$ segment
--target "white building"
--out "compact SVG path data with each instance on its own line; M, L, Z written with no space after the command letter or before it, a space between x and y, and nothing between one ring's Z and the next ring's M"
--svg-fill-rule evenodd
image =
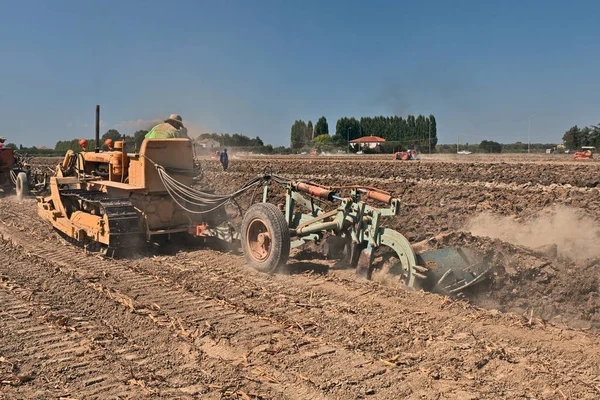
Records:
M197 146L207 149L211 150L214 149L218 149L220 148L220 144L217 140L210 138L206 138L196 142Z
M373 149L379 146L386 141L385 140L385 139L375 136L367 136L356 139L352 140L351 139L349 143L353 146L358 146L359 148L363 146L369 147L369 148Z

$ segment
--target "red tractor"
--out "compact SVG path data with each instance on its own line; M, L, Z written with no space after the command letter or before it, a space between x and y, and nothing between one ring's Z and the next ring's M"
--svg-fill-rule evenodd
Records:
M395 153L393 157L393 160L418 160L420 159L416 156L416 152L413 150L409 150L405 151L400 151Z
M581 151L577 152L574 153L574 159L589 159L593 158L593 153L596 149L595 147L591 146L586 146L582 147Z
M12 148L0 147L0 191L6 194L10 194L14 188L18 200L23 200L30 192L39 193L47 189L48 174L36 169L31 168L26 157L16 154Z

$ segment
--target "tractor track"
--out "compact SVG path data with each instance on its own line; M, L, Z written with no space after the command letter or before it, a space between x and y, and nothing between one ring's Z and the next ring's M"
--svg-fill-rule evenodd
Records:
M374 378L382 373L382 368L369 359L301 332L305 328L278 323L269 317L249 314L221 300L191 293L166 280L138 272L121 262L100 259L92 256L85 259L85 267L76 267L82 253L70 248L58 249L55 242L39 242L29 248L25 235L21 232L10 232L3 231L33 257L43 257L59 268L61 272L85 282L88 286L109 297L126 309L137 314L145 315L158 326L188 339L202 353L219 357L221 353L227 355L225 360L237 366L250 363L246 368L248 376L257 375L255 379L263 384L272 383L274 393L283 398L320 398L321 392L330 390L324 382L320 384L303 375L303 369L322 370L325 364L341 365L361 365L361 369L345 372L340 368L335 377L356 383L337 395L342 398L358 396L364 390L358 383ZM232 337L241 345L230 343ZM277 365L286 365L285 371ZM248 361L255 356L257 361ZM279 382L294 382L291 385ZM326 380L327 375L319 378Z
M268 366L247 363L248 354L235 347L219 343L213 338L220 321L241 319L225 307L203 299L194 298L175 288L163 288L157 280L146 276L132 275L129 280L123 270L107 267L99 258L80 255L70 258L64 251L45 249L43 259L32 252L22 256L26 249L17 245L20 236L16 233L10 241L4 240L3 253L16 257L8 259L10 268L2 271L0 276L6 289L22 298L21 304L0 300L6 308L2 319L21 328L12 336L4 336L1 342L14 346L0 347L2 354L9 353L43 377L51 376L60 381L66 381L59 395L76 398L195 398L200 394L204 399L251 394L268 398L291 398L320 397L296 386L293 391L273 384L283 375ZM279 330L260 320L246 325L245 333L267 340ZM51 321L48 329L33 328L14 316L34 318L31 309L40 308L37 317ZM43 397L53 395L52 390L42 390ZM51 368L57 357L60 368ZM85 268L73 267L84 260ZM10 396L15 395L10 387L5 390ZM29 349L25 352L16 351L14 347ZM24 328L30 335L20 336ZM191 319L196 329L192 332ZM38 359L50 361L41 364ZM47 329L56 330L50 335ZM29 393L21 398L31 398Z
M141 379L157 398L180 388L191 388L206 395L261 394L267 398L354 398L368 395L377 398L417 397L438 398L434 393L445 392L448 398L509 398L529 396L596 398L598 393L600 343L595 335L550 327L537 320L489 312L433 295L386 288L374 283L359 281L342 272L327 275L303 274L269 276L245 269L242 258L209 250L200 250L128 260L107 260L85 255L49 236L50 229L29 210L23 211L19 203L3 202L2 233L21 247L28 257L19 268L1 269L2 273L37 294L45 281L57 293L77 293L92 314L109 307L121 317L111 323L127 336L127 342L138 344L141 354L148 354L142 365L153 371L161 357L157 352L181 354L173 360L169 380ZM183 351L168 346L172 337L196 357L177 363ZM69 303L57 294L45 300L58 309L69 309ZM180 370L182 363L202 377L211 376L209 380L193 380ZM301 270L305 263L298 262L289 268ZM142 370L133 376L153 376Z
M19 386L30 381L36 381L35 396L69 397L73 391L85 396L105 395L112 396L126 395L130 397L136 392L135 387L127 388L121 381L121 377L101 371L105 364L100 353L91 348L92 342L82 338L76 333L66 332L59 326L54 326L40 321L41 316L32 316L39 313L39 309L34 311L34 305L19 298L22 290L14 287L8 282L3 282L0 292L0 306L4 310L1 314L2 345L0 345L0 354L11 354L7 357L2 357L2 363L11 365L10 374L3 375L0 390L0 396L29 397L28 395L20 393ZM24 358L32 363L31 374L21 372L19 364ZM45 376L54 375L57 371L64 373L66 382L54 381ZM81 329L85 321L77 321L77 325L69 328ZM85 356L85 362L78 361ZM39 375L33 375L39 371Z
M13 374L4 378L0 390L0 396L5 395L9 398L149 398L171 398L175 395L185 399L185 389L169 388L161 379L157 379L156 371L149 370L144 367L152 357L163 360L172 359L173 346L165 346L159 353L142 345L143 341L152 339L149 332L143 337L128 336L127 328L119 329L113 325L119 319L133 326L141 324L134 315L110 315L115 312L114 307L73 277L62 277L55 267L43 261L21 256L19 249L9 242L3 240L2 247L3 255L8 257L11 269L1 273L0 302L3 311L0 353L8 355L5 361L13 366ZM37 271L36 275L20 276L14 271L31 272L33 266ZM83 311L91 300L95 305L93 313ZM28 386L35 382L35 391L31 392Z

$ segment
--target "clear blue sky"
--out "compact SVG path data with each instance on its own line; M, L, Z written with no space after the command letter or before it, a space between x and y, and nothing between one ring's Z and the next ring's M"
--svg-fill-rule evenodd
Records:
M115 126L127 134L152 120L177 112L198 131L241 133L278 145L289 144L289 130L295 119L315 120L324 114L333 132L338 117L431 113L437 117L440 143L453 143L460 132L462 143L489 139L504 142L527 141L528 116L532 115L532 141L558 141L569 126L600 123L600 38L598 26L600 2L596 1L266 1L100 1L0 1L0 115L3 135L16 144L53 146L57 140L93 136L94 106L101 103L103 131Z

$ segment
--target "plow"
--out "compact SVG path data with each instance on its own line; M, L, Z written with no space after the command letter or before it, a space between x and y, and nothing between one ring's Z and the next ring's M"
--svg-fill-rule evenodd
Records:
M241 231L245 257L249 264L259 270L272 271L284 264L289 254L288 243L291 248L303 246L307 241L325 242L323 248L328 257L339 258L338 267L356 269L356 274L370 280L377 269L388 275L395 276L402 285L447 294L457 293L484 280L489 269L488 260L474 250L465 248L453 248L434 250L416 254L408 240L400 233L384 226L385 218L400 215L401 201L389 193L372 187L356 186L324 186L314 182L289 179L266 173L263 177L263 201L251 206L242 223ZM284 186L286 194L285 204L278 207L266 202L272 182Z
M66 239L88 250L111 256L127 255L154 238L178 235L218 239L240 247L249 266L263 272L272 273L283 267L288 261L291 249L313 242L321 244L328 258L337 259L336 266L355 269L357 274L370 280L378 270L395 277L404 286L447 294L454 294L485 280L489 268L484 257L471 249L453 248L416 253L408 240L400 233L385 226L385 220L401 213L401 200L377 188L358 186L325 186L309 180L298 180L280 176L267 169L231 194L217 194L196 188L193 182L199 171L194 159L192 142L187 139L145 139L139 150L127 153L125 141L116 141L114 151L87 150L87 143L82 141L82 152L69 151L49 182L50 195L37 197L39 215ZM269 203L276 187L285 193L285 203ZM252 192L251 204L244 213L237 199ZM99 107L96 108L96 143L99 143ZM262 188L262 199L257 202L252 201ZM241 223L233 222L241 217Z

